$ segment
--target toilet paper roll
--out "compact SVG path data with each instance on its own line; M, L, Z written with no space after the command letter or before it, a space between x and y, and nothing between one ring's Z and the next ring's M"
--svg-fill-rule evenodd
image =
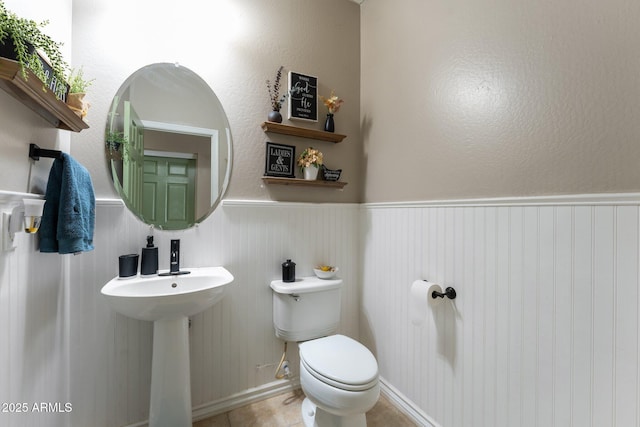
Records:
M443 293L441 286L437 284L431 284L428 291L428 302L431 307L435 307L443 303L444 302L444 298L439 297L433 298L432 294L433 294L434 291L439 293Z
M441 287L434 283L421 280L417 280L412 283L410 291L410 305L409 309L411 322L418 326L422 324L426 318L429 307L434 307L443 302L441 298L432 299L431 295L434 290L440 292L442 291Z

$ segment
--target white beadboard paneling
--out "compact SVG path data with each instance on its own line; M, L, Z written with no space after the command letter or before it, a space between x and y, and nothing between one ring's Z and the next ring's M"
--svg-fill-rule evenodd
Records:
M554 241L554 295L553 314L554 318L553 343L555 355L551 372L554 390L552 404L553 417L551 425L564 426L571 425L571 410L573 403L572 385L573 381L572 372L573 344L571 338L574 329L573 306L574 279L572 267L574 262L572 248L574 236L573 231L573 207L558 207L553 210L555 223L553 231Z
M180 232L155 232L161 268L168 269L169 239L181 238L181 262L183 266L224 265L235 277L222 301L212 308L193 316L190 334L192 401L194 407L220 408L216 403L273 382L275 367L282 353L283 342L276 338L272 324L272 297L269 283L281 276L281 264L287 257L297 262L297 276L313 275L313 266L320 263L336 264L344 281L341 332L356 338L359 334L358 317L360 263L357 227L360 214L359 205L241 202L227 202L198 227ZM113 426L130 425L146 420L148 415L152 336L152 324L127 318L111 311L100 295L100 287L117 274L118 254L139 253L149 229L117 203L97 203L95 250L72 259L72 367L71 394L79 409L71 414L73 425ZM297 345L289 344L288 356L295 373L298 369Z
M613 374L615 387L615 393L613 397L614 413L613 424L621 426L637 424L638 408L626 400L628 396L635 396L637 392L638 375L639 369L638 362L638 298L639 294L637 285L638 279L638 246L639 240L638 211L635 207L616 207L615 262L614 302L616 309L615 325L614 370Z
M16 236L16 249L8 252L0 251L0 336L2 340L0 347L0 404L26 404L26 412L12 412L10 407L5 407L5 412L0 412L0 425L9 427L36 426L68 426L68 413L59 414L43 413L33 410L34 404L59 402L63 405L70 401L67 388L69 331L68 322L64 315L68 309L67 290L62 279L62 261L57 255L38 253L37 237L20 232ZM7 197L7 191L0 195L0 211L9 211L16 200Z
M614 360L615 334L615 295L616 297L614 260L615 254L615 211L613 207L602 206L594 208L595 225L594 229L593 264L594 275L593 280L595 302L593 306L593 318L594 322L593 339L593 357L596 363L592 372L593 384L592 421L594 425L613 425L613 404L615 396L614 378L615 370Z
M572 395L571 420L575 426L590 426L592 418L593 386L593 371L597 368L593 356L593 331L594 327L593 310L597 302L594 292L594 264L593 260L594 246L594 208L581 206L574 208L572 222L573 252L572 256L573 260L572 267L573 272L572 297L568 302L572 304L572 333L569 338L573 343L572 356Z
M639 425L640 353L640 291L640 215L637 200L628 197L599 199L574 197L569 199L537 200L464 201L364 205L362 305L366 327L361 338L375 348L382 377L440 426L624 426ZM454 286L458 292L457 300L430 310L427 322L421 327L412 326L406 316L410 283L420 278L439 282L443 286ZM403 295L395 291L404 286ZM381 265L394 266L384 270Z
M273 372L283 346L272 331L270 281L280 276L280 263L290 257L298 264L298 275L311 275L314 263L337 264L344 282L341 332L362 340L375 353L385 385L433 426L640 426L640 199L634 194L497 200L358 205L228 201L200 226L184 232L156 232L161 268L167 268L169 239L182 238L183 265L225 265L236 278L222 303L193 317L190 330L193 406L217 411L238 397L273 385ZM117 204L101 200L96 213L96 250L76 256L38 254L33 237L19 233L20 244L14 252L0 253L0 330L8 345L0 345L0 401L70 401L74 412L62 415L0 416L0 426L46 426L87 425L106 427L136 424L148 418L152 325L112 313L98 292L104 283L117 274L117 255L140 251L149 229ZM411 282L419 277L457 288L458 298L430 311L422 328L408 322L408 292ZM297 347L289 345L289 359L297 371ZM65 262L69 264L70 280L64 280Z
M498 405L497 402L507 402L509 397L509 386L512 373L508 366L511 359L511 352L509 336L511 324L510 313L505 308L510 306L512 299L512 294L509 283L511 273L509 268L504 268L505 263L509 266L509 231L510 223L507 209L484 208L486 219L483 223L478 223L479 229L475 232L479 239L494 236L493 241L495 258L489 260L496 270L496 296L498 310L496 314L497 321L496 326L497 330L496 335L497 342L496 349L497 354L495 366L496 384L496 392L494 405L496 409L496 425L508 425L509 415L509 408L505 405ZM469 300L469 305L473 306L473 299ZM473 277L472 271L469 277ZM483 291L479 288L478 293Z

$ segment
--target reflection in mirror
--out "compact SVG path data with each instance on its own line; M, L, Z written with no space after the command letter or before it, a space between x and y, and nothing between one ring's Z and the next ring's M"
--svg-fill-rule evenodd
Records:
M112 102L106 127L105 140L107 162L115 188L129 209L144 222L158 228L172 230L189 228L205 219L215 208L220 201L228 184L231 168L232 141L227 117L217 97L208 85L196 74L183 66L163 63L149 65L133 73L119 89Z

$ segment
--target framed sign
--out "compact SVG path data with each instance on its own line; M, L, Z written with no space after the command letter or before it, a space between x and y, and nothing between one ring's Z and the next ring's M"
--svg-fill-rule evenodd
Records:
M266 142L266 155L265 176L284 177L293 178L295 174L295 146L277 144L270 142Z
M299 119L317 122L317 116L318 112L317 105L317 77L310 76L290 71L289 74L289 90L288 115L288 119Z

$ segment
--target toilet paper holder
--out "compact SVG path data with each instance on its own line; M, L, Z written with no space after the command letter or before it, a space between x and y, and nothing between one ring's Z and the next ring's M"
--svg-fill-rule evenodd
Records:
M456 298L457 294L454 288L452 287L447 287L444 293L439 291L435 290L432 291L431 296L433 299L446 297L452 300Z

